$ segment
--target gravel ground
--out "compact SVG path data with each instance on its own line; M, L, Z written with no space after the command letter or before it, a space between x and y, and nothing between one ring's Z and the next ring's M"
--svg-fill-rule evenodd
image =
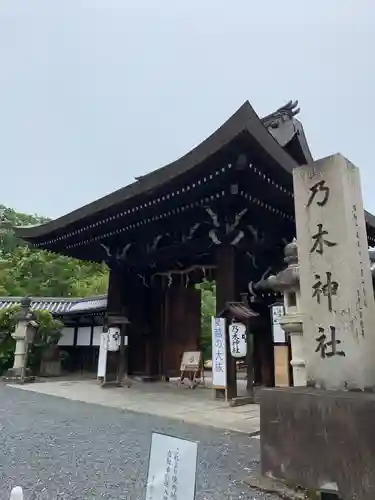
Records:
M130 500L145 499L145 488L151 431L159 431L199 442L199 460L197 481L196 500L256 499L277 500L274 496L254 492L241 482L247 475L249 471L259 467L259 440L235 433L181 423L167 419L72 401L6 387L0 384L0 500L9 500L10 489L16 485L23 486L26 500L77 499L125 499Z

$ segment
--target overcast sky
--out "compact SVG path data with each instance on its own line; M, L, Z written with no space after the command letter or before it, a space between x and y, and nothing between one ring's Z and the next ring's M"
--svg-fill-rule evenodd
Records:
M375 213L375 163L373 149L375 138L375 4L374 0L279 1L224 0L0 0L0 202L19 211L57 217L132 182L134 178L178 158L213 132L247 99L261 116L270 113L290 99L298 99L301 107L300 117L315 159L339 151L360 167L366 208Z

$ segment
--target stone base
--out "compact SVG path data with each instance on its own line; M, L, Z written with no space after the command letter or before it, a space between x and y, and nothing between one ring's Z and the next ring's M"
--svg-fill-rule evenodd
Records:
M121 381L120 382L117 378L115 379L110 378L110 379L102 377L98 377L97 380L101 388L125 387L131 388L130 387L132 386L132 382L125 374Z
M250 404L255 404L254 401L254 397L248 396L238 396L240 397L236 397L229 401L229 405L232 407L236 407L245 405Z
M161 380L161 377L158 375L151 376L147 375L141 375L139 376L135 376L131 378L138 382L143 382L147 383L152 382L156 382Z
M214 399L225 400L226 400L226 393L225 389L214 389Z
M141 379L142 382L156 382L160 380L160 376L156 375L152 376L142 376Z
M121 387L117 381L102 381L100 385L101 388L108 388Z
M271 388L261 391L260 423L261 433L261 467L263 476L270 478L277 478L293 488L297 486L315 492L331 493L332 498L339 498L345 500L373 500L375 496L375 442L374 433L375 411L375 395L366 393L313 390L309 388Z
M129 388L131 387L133 382L132 381L127 375L124 375L121 381L119 380L117 380L117 385L120 387L125 387Z
M22 376L22 372L23 370L19 368L12 368L7 371L7 372L3 379L5 382L20 383L27 383L31 382L35 380L35 376L33 376L31 371L28 367L25 371L23 379Z
M302 500L311 499L315 498L308 492L303 490L295 490L290 488L280 481L270 478L262 476L259 474L254 473L246 478L243 482L255 490L270 494L275 494L282 499L287 500Z
M53 361L42 361L41 363L40 372L40 376L43 377L56 377L61 376L62 371L61 370L61 360L55 360Z

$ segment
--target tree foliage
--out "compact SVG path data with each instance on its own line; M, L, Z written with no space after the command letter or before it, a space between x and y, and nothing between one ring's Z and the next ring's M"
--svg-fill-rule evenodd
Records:
M215 315L216 309L216 286L215 282L204 281L196 287L201 290L201 348L203 352L204 359L207 360L211 359L212 353L211 328L211 317Z
M16 247L12 252L3 255L3 260L0 271L0 295L21 297L26 295L52 297L66 297L70 296L83 297L92 295L105 294L107 290L108 273L106 267L102 265L84 263L64 256L54 254L26 246Z
M108 271L105 265L87 263L74 259L29 247L17 238L10 226L45 223L48 219L42 217L20 214L12 210L2 207L4 217L9 222L0 229L0 254L1 258L0 273L0 296L14 296L19 297L26 296L69 297L83 297L107 293Z
M14 331L16 323L14 316L19 307L15 307L0 311L0 375L13 366L14 353L15 347L15 340L11 337L11 333Z

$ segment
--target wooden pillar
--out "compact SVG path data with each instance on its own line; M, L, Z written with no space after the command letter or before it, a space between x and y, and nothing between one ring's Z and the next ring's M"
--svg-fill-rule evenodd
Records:
M145 376L147 379L151 377L152 377L152 353L151 338L148 338L146 344L146 349L145 347L146 352L145 359L146 357L145 364Z
M124 313L126 305L125 288L125 278L124 274L121 269L115 268L110 270L109 277L108 292L107 305L107 309L108 313L112 313L119 314Z
M246 326L247 330L246 337L247 346L246 363L247 370L246 377L246 390L248 397L254 398L254 355L253 342L252 325L257 321L257 317L253 317L253 318L246 321ZM246 306L248 306L247 293L241 294L242 298L242 303Z
M152 381L160 378L158 367L158 356L155 343L155 338L154 340L153 335L149 335L147 339L146 348L146 359L145 374L144 381Z
M251 329L251 321L247 321L247 348L246 363L247 367L246 380L246 389L248 396L254 398L254 364L253 359L254 355L253 346L253 341Z
M107 311L109 315L128 316L130 304L128 294L127 296L126 277L124 271L120 268L110 268L108 291L107 306ZM117 366L117 383L120 385L127 374L127 348L125 345L125 340L127 325L123 323L120 327L120 347L118 352L114 353L108 353L109 366L112 360L114 370Z
M125 344L126 331L127 325L124 324L120 326L120 343L119 354L118 377L118 383L120 384L123 382L124 378L128 376L127 355L128 348Z
M160 288L151 286L151 287L143 290L143 302L139 311L139 315L144 323L144 373L142 379L144 382L157 380L161 378L160 368L160 351L162 327L161 305L164 299L164 294ZM147 304L147 310L146 312L144 304Z
M226 307L227 302L231 302L240 300L240 296L238 288L236 265L236 250L234 246L230 245L221 245L216 248L216 263L217 267L216 274L216 313L220 314ZM229 400L237 397L237 386L236 363L235 359L230 354L230 349L228 335L228 328L226 329L227 343L227 396ZM216 390L216 398L222 398L222 390ZM211 361L215 364L215 359Z
M185 351L195 351L199 348L201 323L201 299L200 292L192 287L186 288L178 284L169 288L165 296L165 309L162 342L163 377L166 378L180 376L180 369L182 356Z

